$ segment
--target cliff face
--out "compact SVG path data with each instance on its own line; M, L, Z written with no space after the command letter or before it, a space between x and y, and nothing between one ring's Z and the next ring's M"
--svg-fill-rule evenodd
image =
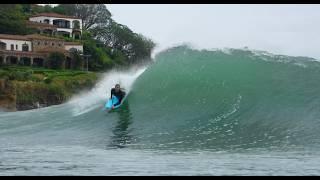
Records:
M3 111L16 111L16 92L14 87L12 83L8 80L4 79L0 79L0 109Z

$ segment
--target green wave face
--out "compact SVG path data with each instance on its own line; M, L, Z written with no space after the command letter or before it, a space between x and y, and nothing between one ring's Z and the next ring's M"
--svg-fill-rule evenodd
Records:
M139 143L137 145L154 148L212 149L257 148L285 148L313 146L319 143L318 135L320 111L320 68L319 63L310 58L274 55L246 50L231 49L227 52L221 51L193 50L185 46L181 46L169 49L157 55L156 62L139 77L135 83L128 99L130 107L131 119Z
M282 151L304 148L319 149L320 107L320 64L312 58L274 55L264 52L230 49L226 51L193 50L185 46L180 46L163 51L157 55L155 63L151 65L140 75L109 73L95 90L87 94L80 95L80 99L74 102L42 109L15 113L0 113L0 141L3 147L12 146L58 145L57 146L70 145L100 148L123 148L161 150L202 150L217 151L224 150L275 149ZM107 97L104 93L112 87L117 78L129 87L128 96L122 106L118 109L109 113L102 110Z

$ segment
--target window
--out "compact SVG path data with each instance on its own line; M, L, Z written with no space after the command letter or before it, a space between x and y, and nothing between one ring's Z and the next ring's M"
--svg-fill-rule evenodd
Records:
M52 43L52 47L53 46L56 44Z
M40 41L38 41L37 44L40 45Z
M11 45L11 51L15 50L14 49L14 45L12 43Z
M45 42L45 45L48 45L48 42Z
M29 48L28 43L27 45L26 43L22 45L22 51L29 51Z
M75 48L71 48L70 50L69 48L69 52L75 52L79 51Z
M18 45L16 45L16 50L18 50Z
M0 49L2 50L6 50L6 43L2 42L0 42Z
M59 43L58 46L61 47L61 43Z

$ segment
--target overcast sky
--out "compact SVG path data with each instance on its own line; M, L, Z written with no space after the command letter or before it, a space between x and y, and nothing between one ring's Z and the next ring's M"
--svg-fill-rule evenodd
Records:
M216 48L242 48L246 46L251 49L266 50L273 53L280 54L302 56L309 56L320 59L320 5L246 5L242 4L236 5L217 5L213 4L207 5L179 5L151 4L147 5L137 4L132 4L128 5L122 4L107 4L107 8L111 11L114 20L122 24L126 25L134 31L142 34L152 39L160 45L156 51L181 43L190 43L199 48L205 48L209 49Z

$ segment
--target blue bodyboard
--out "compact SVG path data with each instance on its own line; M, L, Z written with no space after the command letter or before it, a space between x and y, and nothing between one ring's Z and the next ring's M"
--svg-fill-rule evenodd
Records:
M111 110L113 105L118 103L119 101L119 99L115 96L113 95L111 99L110 99L106 102L105 107L106 109ZM121 106L121 104L120 104L116 106L113 108L115 109Z

